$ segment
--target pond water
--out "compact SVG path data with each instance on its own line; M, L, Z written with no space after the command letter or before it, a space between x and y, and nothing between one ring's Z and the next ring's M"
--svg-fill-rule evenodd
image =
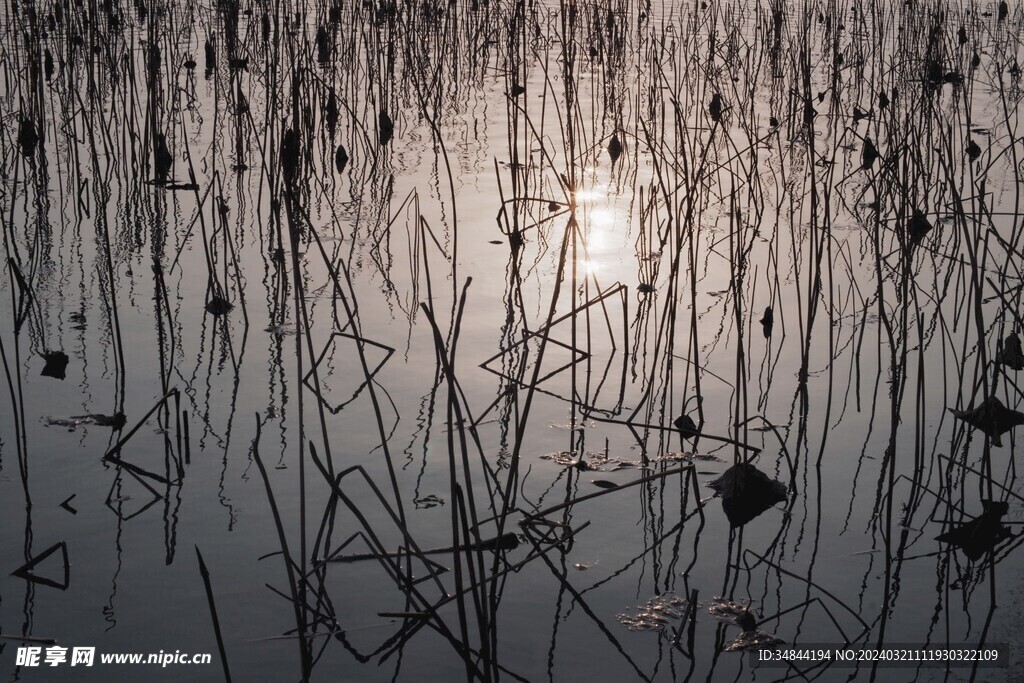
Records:
M9 681L548 680L1017 680L1022 640L1019 539L1024 503L1015 470L1020 401L1022 224L1019 55L1024 11L1007 3L819 3L470 0L399 2L79 2L10 2L0 38L0 196L5 264L0 287L0 670ZM1000 668L794 661L796 668L758 666L743 651L778 639L795 648L812 644L998 650ZM18 648L95 647L96 665L28 666ZM210 653L208 664L102 664L109 653Z

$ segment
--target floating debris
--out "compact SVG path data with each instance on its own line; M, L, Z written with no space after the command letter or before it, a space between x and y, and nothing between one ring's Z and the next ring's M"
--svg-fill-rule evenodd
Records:
M723 509L733 528L738 528L751 521L776 504L787 500L787 490L785 485L770 478L751 464L740 463L731 467L717 479L707 484L723 499Z
M712 454L708 454L685 452L670 452L651 458L651 462L692 462L696 461L715 462L726 462L721 458Z
M107 427L115 429L122 429L126 423L126 417L124 413L118 412L113 415L97 414L93 414L74 416L66 419L60 418L47 418L45 422L48 426L54 426L67 427L70 432L79 426L86 425L93 425L101 427Z
M264 331L276 336L293 335L297 334L298 332L295 326L291 325L280 325L272 324L265 328Z
M60 508L61 507L69 512L74 515L77 515L77 510L70 503L76 496L78 494L73 494L60 503Z
M624 613L617 615L617 620L631 631L663 631L670 625L673 620L681 620L686 616L688 601L681 597L671 594L664 594L649 601L639 608L639 612L635 614Z
M978 406L969 410L963 410L949 409L955 417L964 421L991 437L993 446L1002 447L1001 435L1024 423L1024 413L1006 408L997 397L993 396L986 399Z
M459 550L465 552L505 550L515 550L524 540L519 534L508 532L496 537L487 539L461 547L450 546L421 550L419 554L424 555L444 554L453 553ZM342 563L348 563L361 561L376 560L386 557L408 557L409 552L399 553L365 553L350 555L334 556L319 562Z
M1007 514L1009 507L1005 501L996 501L982 500L983 514L964 524L953 526L951 530L937 537L936 540L960 548L969 559L976 561L993 550L996 545L1013 536L1009 528L1002 524L1002 518Z
M62 541L55 544L36 556L10 574L30 582L55 588L63 591L67 589L69 584L69 564L66 543ZM59 580L36 574L36 569L46 560L59 550L61 551L63 568L63 576Z
M194 191L198 190L198 184L194 183L187 183L169 182L163 185L163 189L170 191ZM244 166L240 166L239 169L244 169Z
M430 494L425 496L419 497L414 499L414 504L417 509L428 509L445 505L445 500L434 494Z

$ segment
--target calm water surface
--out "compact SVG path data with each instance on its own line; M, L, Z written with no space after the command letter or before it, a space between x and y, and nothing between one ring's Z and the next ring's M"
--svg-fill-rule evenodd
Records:
M783 3L517 2L21 2L4 7L0 48L4 273L0 280L0 520L0 668L6 681L225 680L213 612L232 680L778 680L801 677L794 669L752 667L743 642L1008 645L1010 669L801 666L811 680L1014 680L1020 661L1021 486L1016 480L1021 311L1020 9L983 4ZM108 653L212 653L209 665L18 666L17 648L50 642ZM451 549L510 533L515 542L454 554Z

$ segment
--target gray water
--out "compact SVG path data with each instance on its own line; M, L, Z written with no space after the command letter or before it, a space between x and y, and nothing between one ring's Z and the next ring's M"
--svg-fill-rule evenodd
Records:
M0 667L7 681L225 680L213 612L232 680L782 680L796 672L758 667L729 647L746 606L761 632L791 643L1005 646L1010 668L815 667L803 675L814 680L1014 680L1021 640L1018 533L1022 510L1012 429L995 438L953 416L994 396L1011 411L1021 402L1013 343L1021 311L1020 10L993 5L783 4L458 2L418 3L18 3L3 12L0 195L6 261L0 283L0 346L5 372L0 413ZM211 653L203 665L18 666L16 649L50 642L108 653ZM747 461L785 493L734 528L710 482ZM518 547L453 554L450 546L515 532ZM935 538L977 518L978 553ZM26 576L16 570L62 542L68 557L66 586L61 548ZM392 553L413 555L322 564L323 557ZM681 414L694 420L699 437L672 427ZM44 134L32 150L22 118Z

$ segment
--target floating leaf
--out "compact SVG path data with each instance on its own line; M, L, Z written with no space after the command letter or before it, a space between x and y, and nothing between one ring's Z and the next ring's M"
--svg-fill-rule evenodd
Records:
M684 414L677 418L673 423L683 439L690 439L699 434L699 432L696 424L690 416Z
M613 134L607 148L612 164L616 162L623 152L623 146L617 135Z
M205 68L208 74L216 68L216 55L214 46L211 40L207 39L204 46L205 54Z
M347 165L349 157L343 145L339 144L336 151L335 160L336 169L340 173L342 173Z
M331 44L329 35L325 26L319 26L316 37L318 63L324 64L330 61L331 57Z
M966 523L954 526L947 532L937 537L936 540L952 545L961 549L968 558L975 561L981 558L1001 542L1012 536L1010 529L1004 526L1001 520L1007 514L1009 507L1005 501L994 501L982 500L983 513L978 517Z
M226 314L233 308L233 305L224 298L217 296L213 296L206 306L206 311L212 315L219 316Z
M1011 430L1016 426L1024 423L1024 414L1014 410L1007 409L997 397L993 396L986 399L978 406L969 410L963 410L950 409L955 417L964 421L991 437L993 446L1002 446L1001 435Z
M966 152L968 156L972 161L977 160L980 156L982 152L980 147L973 139L969 139L966 148Z
M738 637L723 648L723 651L730 652L740 652L750 650L755 650L768 648L787 642L771 634L756 630L745 631Z
M61 380L65 380L66 368L69 362L69 357L63 352L57 351L44 353L43 356L45 364L40 376L50 377Z
M933 227L929 221L925 213L919 210L915 209L912 214L911 218L908 222L908 228L910 243L911 246L918 245Z
M392 138L394 130L394 124L387 112L381 111L378 116L378 121L379 143L382 146L386 145Z
M816 116L817 116L817 112L810 100L804 102L804 107L803 120L805 125L810 125L813 121Z
M339 113L336 92L331 88L326 102L324 112L325 120L329 133L333 136L338 121Z
M715 93L712 97L709 107L709 113L713 121L720 122L725 108L722 96L718 93Z
M723 499L723 509L733 528L741 527L776 504L787 500L787 490L784 484L770 478L751 464L740 463L729 468L717 479L708 484Z
M300 157L299 139L297 133L293 128L289 128L284 134L281 145L281 162L285 181L289 183L295 180L298 172Z
M689 602L681 597L670 594L665 594L652 599L639 608L639 612L635 614L626 613L617 615L617 620L631 631L660 631L669 626L672 620L682 620L686 615ZM577 564L576 569L585 569L592 565Z
M762 326L764 336L766 339L771 337L773 326L773 309L770 307L766 307L763 317L759 321Z
M870 137L865 137L862 152L862 162L861 167L863 170L867 170L871 168L880 155L877 149L873 143Z
M171 154L166 142L166 136L162 133L157 133L154 144L154 166L156 179L160 181L166 181L173 166L173 155Z
M748 611L748 605L732 601L718 596L714 596L707 608L708 613L716 619L730 623L736 624L741 614Z
M1002 345L1001 349L997 350L996 360L1006 366L1014 370L1020 370L1024 369L1024 352L1020 337L1015 333L1011 333L1005 340Z
M39 140L39 136L35 125L30 119L22 117L19 127L18 141L22 154L27 158L32 158L35 154Z

